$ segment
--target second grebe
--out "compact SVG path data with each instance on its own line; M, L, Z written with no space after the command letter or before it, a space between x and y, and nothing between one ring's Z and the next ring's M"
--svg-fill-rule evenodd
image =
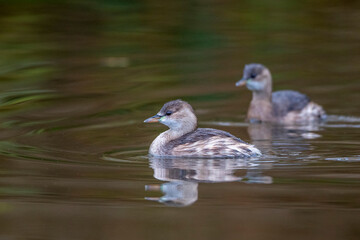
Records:
M247 115L247 119L251 122L277 122L285 124L301 123L318 122L326 118L325 112L321 106L313 102L305 95L296 91L288 90L272 92L272 79L270 71L263 64L249 64L245 66L242 79L236 83L236 86L242 86L246 85L248 89L252 91L253 95Z

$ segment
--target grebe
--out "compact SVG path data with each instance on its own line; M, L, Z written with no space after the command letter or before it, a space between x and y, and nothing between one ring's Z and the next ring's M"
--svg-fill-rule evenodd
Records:
M304 123L319 122L326 119L326 114L321 106L313 102L305 95L296 91L291 90L277 91L272 93L272 79L271 74L268 68L261 64L253 64L245 65L242 79L236 82L236 86L242 86L246 85L248 89L253 92L252 100L248 109L247 118L250 122L276 122L284 124Z
M150 155L157 156L190 157L217 158L243 158L260 156L261 152L255 147L234 136L227 132L215 129L207 128L197 128L197 119L190 104L181 100L175 100L166 103L156 115L145 120L146 123L159 122L169 127L170 129L160 134L152 143L149 150Z

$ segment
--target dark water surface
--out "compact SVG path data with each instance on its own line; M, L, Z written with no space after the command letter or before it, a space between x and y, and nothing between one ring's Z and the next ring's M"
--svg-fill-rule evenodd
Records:
M360 239L360 202L360 5L355 1L225 1L164 2L160 1L36 1L32 3L17 0L9 4L1 3L0 16L0 239L278 239ZM155 114L165 102L179 98L189 101L196 110L200 126L223 129L259 147L264 154L261 159L242 160L216 159L149 159L147 151L151 141L166 127L154 124L144 124L143 120ZM274 90L293 89L306 93L328 111L329 121L319 126L284 127L266 124L248 124L243 121L252 95L245 89L234 88L235 82L241 77L243 65L250 62L259 62L268 66L273 74Z

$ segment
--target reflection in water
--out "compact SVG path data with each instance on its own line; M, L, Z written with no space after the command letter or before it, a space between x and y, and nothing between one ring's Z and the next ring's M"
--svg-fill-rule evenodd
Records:
M149 185L145 186L146 190L162 191L165 195L161 197L148 197L147 200L152 200L160 202L170 206L187 206L195 202L198 198L198 182L208 183L231 182L239 181L249 183L271 184L273 179L269 176L262 176L262 171L271 168L271 164L258 162L257 159L194 159L186 158L182 159L172 158L162 158L150 157L150 166L154 171L154 177L159 180L168 182L158 185ZM235 170L246 169L246 174L241 177L235 175Z
M294 125L282 125L274 123L262 122L264 123L250 123L228 122L205 122L205 124L210 125L220 126L235 127L247 127L248 133L250 137L252 143L261 150L263 154L274 149L279 150L279 145L285 147L287 151L292 150L298 151L309 150L311 149L311 145L306 141L303 140L310 139L316 139L322 136L316 132L323 130L326 125L322 124Z
M320 157L313 153L314 147L311 140L321 138L321 136L313 131L321 131L322 125L315 124L305 125L281 125L269 123L256 123L248 125L248 133L251 139L251 143L258 147L266 157L268 160L271 159L278 163L282 159L286 159L289 157L295 158L293 164L301 164L305 161L316 160ZM285 164L289 164L289 161Z
M261 140L284 139L310 139L320 137L322 136L313 131L320 131L320 126L316 124L302 125L281 125L270 123L253 123L248 125L248 132L252 140Z
M307 142L303 140L308 139L314 139L322 136L312 131L319 131L319 125L280 125L269 123L254 123L248 125L248 133L251 139L253 144L262 150L265 149L270 150L274 149L274 145L279 145L279 144L286 147L286 151L292 150L293 151L301 151L311 150L311 145ZM278 149L278 146L275 147Z
M149 197L145 198L146 200L159 201L159 202L169 206L187 206L193 204L198 198L198 183L193 182L179 181L173 181L158 185L146 185L144 190L157 191L161 191L165 195L161 197Z

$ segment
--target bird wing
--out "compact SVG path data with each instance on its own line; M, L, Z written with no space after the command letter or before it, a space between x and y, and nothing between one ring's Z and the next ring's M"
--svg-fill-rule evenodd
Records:
M170 155L177 156L184 156L221 157L248 157L260 154L259 150L252 146L237 138L229 133L219 130L206 128L204 129L199 128L195 131L191 133L187 134L180 138L174 141L172 141L168 147Z
M278 91L273 93L272 95L273 111L274 115L278 117L283 116L292 111L301 111L310 101L309 97L304 94L300 93L296 91L289 90L286 90L282 91Z

